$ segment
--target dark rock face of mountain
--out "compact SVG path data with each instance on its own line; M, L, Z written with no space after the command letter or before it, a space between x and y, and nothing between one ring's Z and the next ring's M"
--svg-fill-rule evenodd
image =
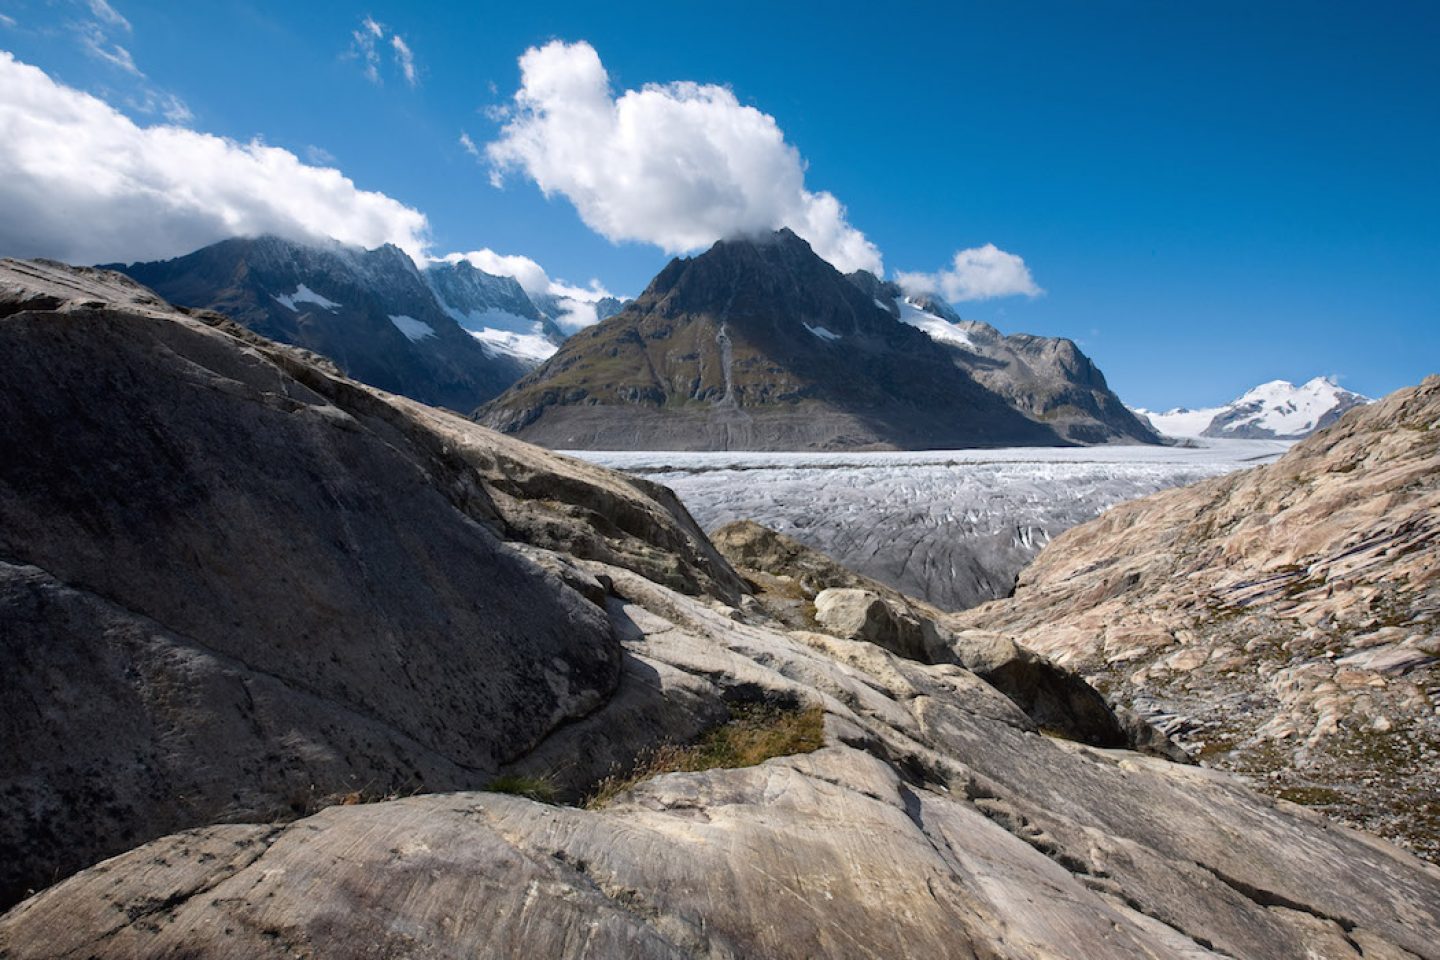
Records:
M506 323L536 325L532 329L558 345L567 336L548 314L541 312L515 278L492 275L479 270L463 259L452 263L433 263L424 270L423 275L443 309L467 330L494 328ZM514 332L531 332L518 329Z
M1112 392L1099 368L1071 340L1022 334L1004 335L988 324L963 319L944 301L932 296L907 297L897 285L860 270L848 278L898 319L922 324L950 353L956 364L981 384L996 393L1028 417L1053 429L1063 439L1080 444L1162 442L1152 426L1134 413Z
M0 603L0 796L0 903L152 837L183 827L304 812L327 796L477 787L556 727L596 708L618 681L620 647L600 610L520 551L546 547L631 567L675 587L735 598L740 583L667 491L543 454L455 417L385 396L333 375L300 352L264 341L215 315L185 316L116 273L5 261L0 270Z
M616 315L628 305L629 301L613 297L604 297L595 302L595 307L598 320L602 321Z
M926 334L897 322L789 230L772 235L719 242L701 257L672 260L643 294L610 320L573 335L553 358L481 411L480 422L548 446L605 449L775 449L932 448L1061 443L1054 431L1023 416L964 372Z
M415 264L403 251L389 245L368 251L337 245L311 246L268 237L226 240L183 257L161 262L112 265L175 304L218 311L265 337L310 349L331 359L350 377L423 402L467 413L504 390L526 369L510 357L491 355L443 309ZM442 271L441 281L455 296L461 311L470 309L459 297L461 286L475 287L474 278L457 267Z
M116 274L10 262L0 271L0 789L0 864L9 900L27 886L56 883L0 916L0 957L239 956L793 958L876 956L1157 958L1435 957L1440 935L1440 874L1399 849L1260 796L1222 773L1045 735L1044 664L988 640L931 665L864 641L790 629L765 611L666 491L505 438L452 415L348 381L304 352L271 343L212 313L175 311ZM640 777L601 808L550 805L479 790L495 771L549 779L566 799L662 746L689 743L747 704L815 720L806 747L751 766ZM351 803L420 787L464 792ZM282 822L344 790L349 796L302 820ZM824 558L798 557L801 577L830 569ZM62 879L101 855L130 851Z

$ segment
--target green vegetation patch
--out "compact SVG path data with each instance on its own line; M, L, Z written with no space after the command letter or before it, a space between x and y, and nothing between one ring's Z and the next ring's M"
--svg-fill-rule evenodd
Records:
M754 703L731 705L731 717L727 722L709 730L696 742L689 744L664 744L642 755L628 774L610 776L601 781L585 799L583 805L591 809L602 807L624 792L643 782L664 774L752 766L775 757L812 752L823 746L823 710L818 706L796 708Z
M557 798L557 788L548 778L511 775L503 775L491 781L485 789L490 792L519 796L542 803L553 804Z

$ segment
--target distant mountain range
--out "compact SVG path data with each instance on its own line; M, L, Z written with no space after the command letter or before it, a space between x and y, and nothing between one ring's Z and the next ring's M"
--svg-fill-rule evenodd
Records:
M939 299L912 296L867 272L842 275L792 232L721 241L702 256L673 260L629 306L611 297L583 305L600 322L573 334L575 303L524 289L514 277L490 275L460 257L419 265L395 246L366 250L334 243L304 244L269 236L227 240L170 261L111 265L177 305L218 311L264 336L322 353L348 375L413 399L478 416L486 425L555 447L633 449L863 449L1160 442L1158 435L1120 402L1093 363L1070 340L1014 335L962 318Z
M905 299L898 287L864 272L844 277L791 231L783 229L772 234L720 241L700 257L675 259L619 314L568 339L554 356L480 411L481 423L551 447L603 449L790 449L929 448L1160 441L1111 393L1098 369L1069 340L1003 336L987 325L966 322L938 301Z
M304 244L270 236L226 240L170 261L107 265L134 278L177 305L218 311L267 337L311 349L333 360L346 374L391 391L467 414L505 389L529 369L553 354L567 334L556 322L566 305L553 295L529 295L514 278L485 273L464 260L429 263L423 269L399 248L388 245L369 251L336 243ZM620 310L621 302L609 297L592 305L600 318Z
M1192 410L1178 407L1160 414L1140 409L1135 410L1164 435L1181 438L1300 439L1334 422L1349 409L1372 402L1368 397L1340 388L1331 378L1317 377L1298 387L1288 381L1276 380L1261 384L1225 406Z

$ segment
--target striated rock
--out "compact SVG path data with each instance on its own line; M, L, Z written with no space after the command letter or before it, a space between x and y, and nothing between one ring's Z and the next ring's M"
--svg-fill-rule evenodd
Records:
M557 726L594 710L619 680L621 654L602 611L504 541L608 560L679 588L737 598L741 583L667 491L499 437L460 418L360 386L298 351L266 342L214 315L183 315L116 273L6 260L0 267L0 342L7 369L0 387L0 708L0 785L8 813L0 822L0 903L164 832L217 821L295 816L334 796L478 787Z
M1440 854L1440 705L1436 635L1440 628L1440 376L1350 413L1299 444L1277 463L1124 504L1054 540L1022 575L1015 596L959 615L953 625L1005 632L1029 647L1085 673L1098 687L1202 753L1208 762L1248 774L1264 789L1408 843L1432 857Z
M819 704L825 712L825 748L748 768L665 775L640 784L600 811L559 807L488 793L462 793L331 808L290 826L218 826L164 838L67 880L0 917L0 952L16 958L73 954L102 957L367 954L390 957L532 956L753 957L895 956L1153 958L1435 957L1440 935L1440 872L1387 844L1332 825L1294 806L1262 799L1224 774L1045 738L1010 701L961 667L918 665L866 643L739 624L703 603L614 568L611 616L632 664L610 704L551 738L639 736L631 720L640 687L656 702L716 709L735 699L779 698ZM586 759L573 738L561 756Z

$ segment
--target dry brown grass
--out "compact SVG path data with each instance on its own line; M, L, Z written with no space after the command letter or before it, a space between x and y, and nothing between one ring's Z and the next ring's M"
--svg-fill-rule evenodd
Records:
M711 769L753 766L774 757L812 752L823 746L823 711L818 705L798 709L755 704L732 705L730 720L707 732L700 740L688 745L664 744L641 756L629 773L612 775L602 780L584 800L584 806L591 809L605 806L620 794L643 782L666 773L695 772Z

